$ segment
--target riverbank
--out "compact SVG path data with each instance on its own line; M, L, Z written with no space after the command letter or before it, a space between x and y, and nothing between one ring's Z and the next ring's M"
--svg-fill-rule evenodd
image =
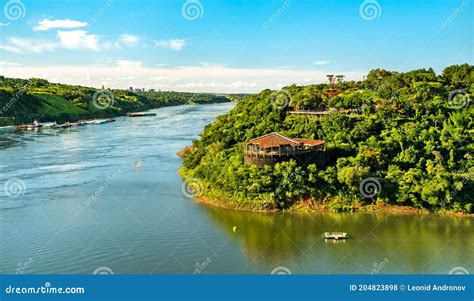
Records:
M65 109L64 100L61 105L56 104L56 109L52 115L51 109L46 108L44 111L36 114L32 114L32 116L37 116L37 121L42 123L47 122L57 122L61 123L72 122L77 122L82 120L95 119L103 119L127 116L129 113L140 112L156 109L190 104L190 103L177 101L173 102L153 102L147 105L124 108L119 108L115 109L114 107L101 110L94 110L90 111L80 110L73 110ZM0 126L14 126L34 121L21 116L12 116L14 117L0 119ZM197 105L206 104L214 104L231 102L231 100L225 97L220 97L211 101L191 103Z
M216 199L211 199L204 195L194 197L196 202L206 205L225 209L229 210L246 211L268 213L282 212L299 213L306 213L329 212L334 213L326 204L313 204L309 207L307 203L296 203L293 207L284 210L272 209L255 209L238 206L232 206ZM414 214L421 215L431 215L450 216L466 218L474 218L474 214L469 214L461 212L447 211L432 212L426 209L419 209L406 206L379 204L377 205L370 205L362 206L352 211L352 212L377 213L382 213L394 215L410 215Z
M39 122L50 122L55 121L59 123L74 122L79 120L99 118L110 118L124 116L128 113L186 104L213 104L236 101L242 98L244 94L231 94L201 93L160 91L131 88L127 90L119 89L97 88L51 83L42 79L18 79L1 77L0 82L0 126L6 126L30 123L35 119Z
M284 209L275 208L270 205L273 203L268 200L252 200L226 196L214 189L209 188L209 185L200 180L194 178L186 177L185 172L180 169L180 175L187 181L194 183L198 183L193 199L198 203L209 206L230 210L254 212L266 213L285 212L298 214L303 213L319 213L324 212L337 213L331 209L329 200L314 200L310 199L295 201L292 206ZM374 204L364 205L356 201L351 209L346 211L339 211L337 212L380 213L395 215L429 215L450 216L466 218L474 218L474 214L446 210L434 211L407 206L386 204L379 202Z

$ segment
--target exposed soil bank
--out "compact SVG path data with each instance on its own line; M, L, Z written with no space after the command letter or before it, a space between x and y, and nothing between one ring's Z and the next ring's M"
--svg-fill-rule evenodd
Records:
M331 210L324 204L306 201L297 203L290 208L282 210L274 209L254 209L250 208L233 206L233 204L220 200L210 198L204 195L194 196L195 201L202 204L232 210L269 213L280 212L302 213L321 212L330 212ZM413 214L422 214L426 215L430 214L437 215L452 216L470 218L474 218L474 214L469 214L461 212L446 211L438 212L432 212L426 209L420 209L407 206L380 204L373 205L359 206L355 208L353 212L362 212L373 213L377 212L396 215Z

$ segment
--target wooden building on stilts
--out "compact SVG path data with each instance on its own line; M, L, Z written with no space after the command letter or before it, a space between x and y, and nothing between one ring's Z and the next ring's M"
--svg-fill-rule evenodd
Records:
M299 165L304 166L315 163L317 166L322 167L325 165L325 142L321 140L316 140L296 138L290 138L274 132L262 136L251 140L246 143L244 147L244 161L246 164L267 165L273 165L279 162L290 161L288 160L294 159Z

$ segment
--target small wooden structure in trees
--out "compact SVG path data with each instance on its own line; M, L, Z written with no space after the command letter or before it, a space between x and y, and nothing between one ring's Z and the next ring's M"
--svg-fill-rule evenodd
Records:
M251 140L246 143L244 147L244 160L245 164L267 165L273 165L279 162L289 161L290 159L294 159L299 165L304 166L315 163L318 166L322 167L325 163L325 142L321 140L316 140L296 138L289 138L277 133L273 132Z

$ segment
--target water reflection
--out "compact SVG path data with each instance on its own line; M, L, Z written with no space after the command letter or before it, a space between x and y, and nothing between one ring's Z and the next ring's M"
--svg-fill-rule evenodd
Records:
M325 213L303 214L274 213L270 214L254 213L226 210L209 206L208 210L213 221L229 235L234 237L242 242L247 264L251 264L256 261L269 266L275 266L284 263L288 266L300 266L299 272L317 272L328 273L332 272L345 273L370 273L378 262L388 262L380 272L385 273L419 273L431 270L431 265L441 260L446 262L447 267L457 262L464 262L463 256L473 257L468 246L472 247L474 234L472 226L473 219L445 217L430 215L392 215L380 213L365 213L347 214ZM338 241L321 239L322 232L335 230L344 231L351 235L350 239ZM314 264L312 268L305 269L301 264ZM435 267L434 272L444 272ZM233 232L233 227L237 227L236 233ZM442 258L448 254L450 258Z

